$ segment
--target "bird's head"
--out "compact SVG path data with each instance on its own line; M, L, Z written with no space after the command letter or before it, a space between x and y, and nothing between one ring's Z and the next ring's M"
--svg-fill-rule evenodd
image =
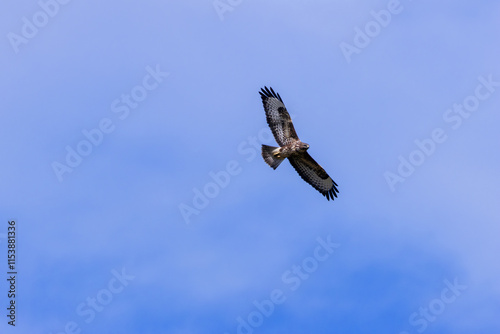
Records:
M308 145L310 144L304 143L300 143L299 150L302 151L307 151L307 148L308 150L310 146Z

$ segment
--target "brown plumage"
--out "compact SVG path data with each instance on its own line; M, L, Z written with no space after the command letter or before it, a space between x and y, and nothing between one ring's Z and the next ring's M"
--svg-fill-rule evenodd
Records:
M267 122L276 140L280 147L275 147L266 145L262 145L262 156L268 165L275 169L280 165L283 160L287 158L291 164L302 178L322 194L329 200L337 197L338 190L337 185L326 172L307 152L309 145L300 141L295 130L290 116L285 107L280 95L274 92L272 88L264 87L259 93L261 96L266 115Z

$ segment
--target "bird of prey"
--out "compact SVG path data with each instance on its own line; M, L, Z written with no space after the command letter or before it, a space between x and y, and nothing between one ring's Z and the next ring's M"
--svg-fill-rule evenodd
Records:
M285 158L288 158L289 162L303 179L311 185L329 200L337 196L338 190L338 186L326 172L308 153L309 145L300 141L295 130L290 116L279 94L275 93L272 88L264 87L259 93L262 99L267 121L276 141L281 147L275 147L266 145L262 145L262 156L267 164L275 170Z

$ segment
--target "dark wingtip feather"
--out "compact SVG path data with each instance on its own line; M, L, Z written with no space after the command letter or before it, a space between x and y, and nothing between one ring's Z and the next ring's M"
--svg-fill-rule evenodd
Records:
M283 102L279 94L277 94L271 87L263 86L265 87L260 89L262 90L259 92L263 100L266 98L276 98L280 101Z
M336 197L337 199L337 193L339 192L335 186L331 186L333 187L327 191L321 194L326 197L328 201L333 200L331 201L335 200ZM336 185L338 185L335 182L333 183Z

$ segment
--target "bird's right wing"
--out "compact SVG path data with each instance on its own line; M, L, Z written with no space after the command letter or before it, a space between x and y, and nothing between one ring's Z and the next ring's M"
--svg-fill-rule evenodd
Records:
M259 93L261 96L266 115L267 122L278 144L281 146L287 145L299 139L296 133L290 116L286 109L281 97L271 88L264 87Z

